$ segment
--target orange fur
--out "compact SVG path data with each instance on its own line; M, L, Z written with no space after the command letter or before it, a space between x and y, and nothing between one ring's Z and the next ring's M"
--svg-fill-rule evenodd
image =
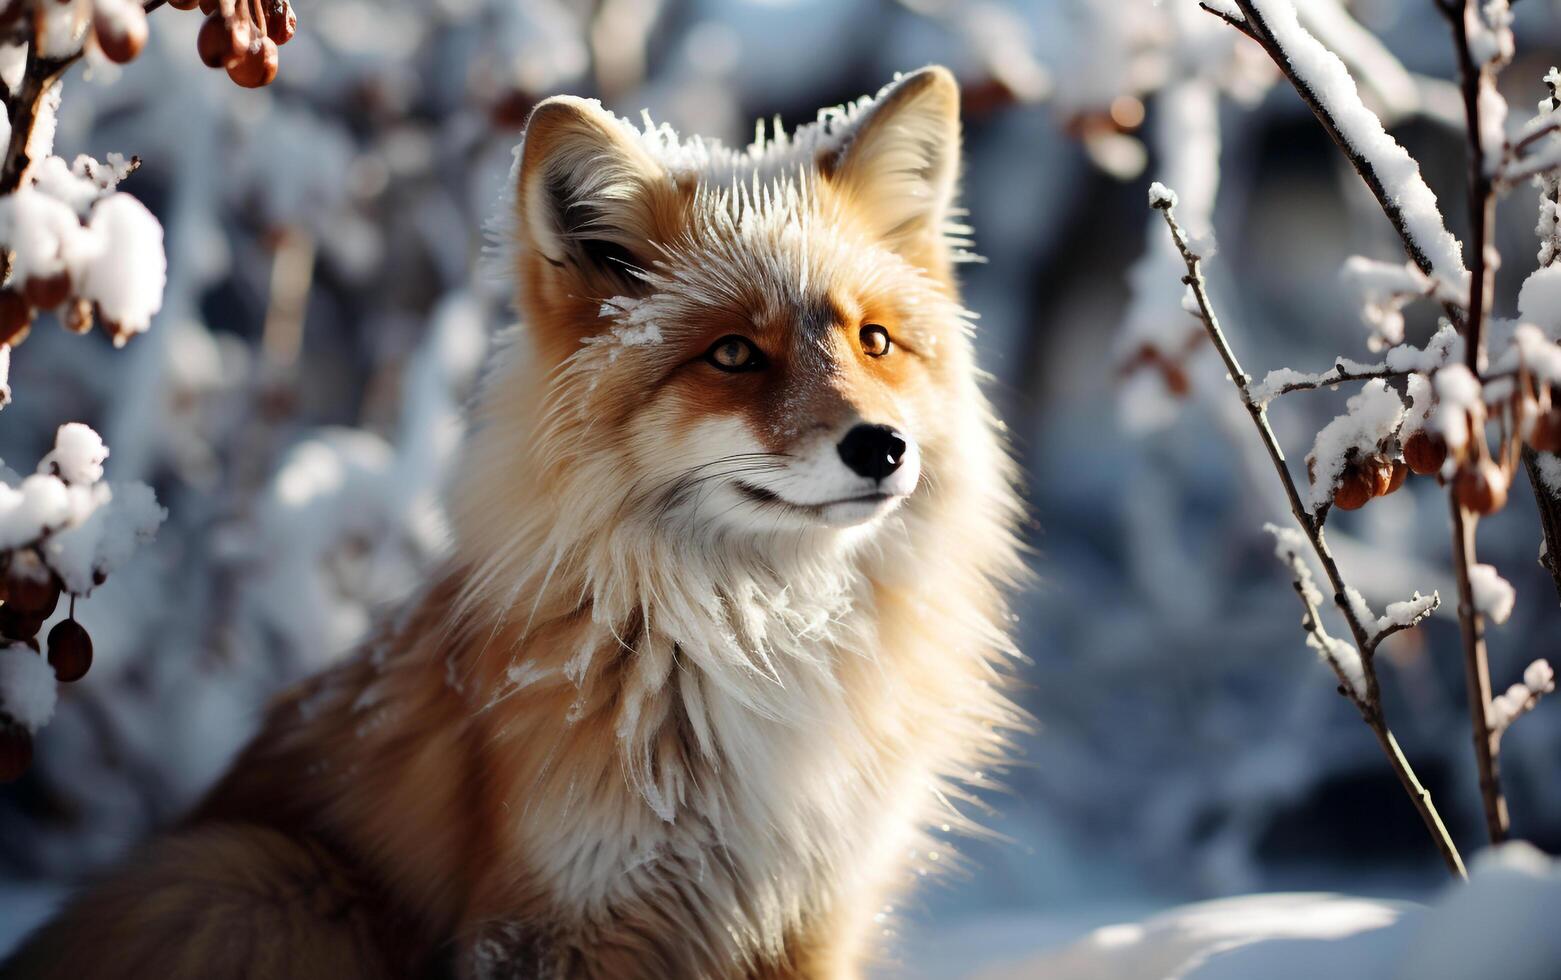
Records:
M1017 715L999 693L1008 646L1002 589L1017 575L1011 469L975 377L965 312L957 305L946 226L957 159L957 91L944 70L911 74L850 112L745 158L637 132L580 100L550 100L536 111L517 165L514 258L528 332L512 339L485 384L452 507L456 536L449 564L351 660L277 702L258 736L184 828L78 899L7 965L9 976L408 976L448 969L463 977L846 979L873 953L874 917L922 870L929 823L963 823L950 801L1002 759ZM916 445L918 473L864 505L841 496L861 481L835 455L841 433L862 422L894 426ZM723 374L703 356L714 341L735 333L767 358L762 372ZM863 324L882 325L895 340L891 354L871 357L858 341Z

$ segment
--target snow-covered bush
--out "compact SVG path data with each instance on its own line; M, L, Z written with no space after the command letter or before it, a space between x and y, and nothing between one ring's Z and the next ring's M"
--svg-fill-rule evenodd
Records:
M27 339L38 311L51 311L66 330L83 335L97 325L117 348L148 329L163 304L168 272L162 224L140 201L117 188L140 164L115 152L102 162L82 153L69 162L54 153L64 74L83 59L98 69L135 60L148 42L148 13L164 4L159 0L9 0L0 11L0 148L0 404L10 403L11 350ZM59 427L55 443L32 476L0 482L0 639L0 782L15 780L29 768L33 749L32 735L54 715L56 682L80 680L94 660L91 636L76 619L76 599L93 591L151 535L166 516L148 485L137 480L114 484L102 481L108 448L93 429L76 422ZM288 0L177 0L173 7L207 14L199 39L201 58L247 88L266 85L277 75L277 46L292 38L297 23ZM46 665L38 637L64 594L69 596L68 615L48 631Z
M78 422L60 426L53 449L38 463L37 472L22 479L7 471L0 485L0 598L0 781L15 780L25 771L32 757L32 736L52 718L56 700L55 681L79 681L91 666L93 655L90 635L75 619L75 600L90 593L130 558L139 545L150 539L166 516L149 487L139 482L114 484L102 481L108 449L94 431ZM48 634L46 663L38 639L45 621L55 612L63 594L68 596L69 618L58 621Z
M1450 232L1419 164L1368 107L1343 60L1320 39L1327 24L1308 23L1293 0L1204 0L1199 6L1264 51L1357 171L1397 234L1409 261L1403 267L1358 256L1345 261L1345 277L1360 294L1369 350L1387 352L1379 361L1364 363L1338 356L1326 372L1275 369L1259 384L1246 374L1215 312L1201 267L1209 247L1193 240L1178 221L1179 194L1158 182L1149 189L1149 205L1163 216L1182 269L1173 277L1186 286L1181 306L1218 353L1286 494L1295 527L1270 527L1301 601L1307 641L1322 656L1375 736L1451 870L1464 873L1458 849L1388 726L1374 658L1383 639L1418 624L1440 604L1437 594L1391 603L1380 618L1346 579L1323 531L1332 510L1356 510L1401 488L1411 472L1446 484L1473 741L1489 838L1500 843L1509 830L1499 767L1500 739L1509 726L1555 686L1549 663L1536 659L1506 694L1492 695L1485 627L1508 620L1515 591L1491 565L1476 560L1476 528L1480 518L1503 509L1517 469L1526 467L1541 517L1540 558L1560 589L1561 482L1554 480L1561 441L1561 340L1550 290L1556 257L1556 171L1561 163L1556 69L1544 79L1551 89L1534 117L1508 130L1508 106L1496 88L1496 77L1514 56L1513 17L1506 0L1434 0L1450 26L1468 137L1467 203L1472 231L1467 250ZM1540 266L1524 285L1515 320L1494 316L1494 284L1501 257L1494 243L1495 207L1501 193L1530 178L1540 183ZM1318 432L1306 463L1308 486L1303 492L1267 419L1268 404L1280 395L1364 382L1342 413ZM1423 348L1405 343L1402 309L1417 300L1436 303L1443 314L1440 329ZM1348 640L1329 635L1322 619L1328 596L1348 629ZM1210 198L1200 192L1195 218L1206 233ZM1316 585L1307 559L1318 561L1327 581L1327 595Z

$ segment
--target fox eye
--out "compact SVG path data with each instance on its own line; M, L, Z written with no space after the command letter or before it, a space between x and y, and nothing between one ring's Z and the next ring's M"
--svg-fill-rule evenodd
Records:
M859 338L863 352L872 357L882 357L891 351L893 345L888 332L883 326L876 324L866 324L860 329Z
M705 360L718 369L734 373L758 370L765 366L765 359L753 342L739 335L728 335L717 340L706 353Z

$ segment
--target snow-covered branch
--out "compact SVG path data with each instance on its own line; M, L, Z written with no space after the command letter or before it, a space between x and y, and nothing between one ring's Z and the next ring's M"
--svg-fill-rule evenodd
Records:
M1502 694L1492 700L1492 723L1494 736L1499 739L1518 718L1534 709L1544 696L1554 692L1556 685L1554 672L1547 660L1539 659L1529 664L1525 670L1521 681L1512 685Z
M142 483L113 484L102 481L108 449L92 429L74 422L59 428L53 449L38 463L37 472L24 478L10 477L0 482L0 590L4 600L0 607L0 783L17 778L29 765L32 735L52 716L56 681L71 682L83 677L92 663L92 640L74 618L75 600L90 593L130 558L137 548L152 537L167 515L150 488ZM57 623L48 634L46 664L38 638L46 621L53 615L63 594L70 596L70 617Z
M1192 247L1173 213L1178 200L1175 192L1156 181L1149 189L1149 206L1162 214L1174 246L1185 262L1185 282L1198 317L1221 358L1280 480L1298 529L1266 525L1276 539L1276 553L1286 563L1305 611L1303 622L1308 641L1340 678L1340 691L1352 701L1379 742L1448 867L1455 875L1464 876L1463 862L1432 801L1397 744L1385 717L1373 658L1378 644L1388 636L1417 624L1437 606L1439 597L1415 595L1412 599L1391 605L1383 617L1375 617L1358 592L1347 586L1324 535L1327 496L1315 509L1305 504L1267 417L1266 402L1254 398L1252 380L1246 375L1219 322L1208 295L1199 254ZM1396 433L1404 413L1402 404L1381 380L1373 380L1359 398L1372 394L1370 404L1361 403L1359 412L1347 413L1327 441L1321 433L1317 452L1327 453L1327 468L1344 468L1347 451L1365 438L1375 444ZM1323 598L1301 553L1307 543L1324 570L1337 607L1349 628L1353 644L1329 635L1320 618ZM1334 487L1334 476L1314 481L1313 489Z
M1421 272L1443 282L1455 296L1465 292L1468 276L1458 241L1446 229L1435 196L1421 176L1418 164L1386 131L1380 119L1367 108L1342 61L1319 42L1301 24L1291 0L1230 0L1203 6L1226 19L1261 46L1342 151L1373 194L1402 241L1409 258ZM1463 315L1454 303L1443 303L1450 317L1458 320Z
M1478 517L1502 509L1518 458L1525 460L1541 512L1546 562L1561 595L1561 488L1546 488L1542 452L1548 426L1550 382L1531 373L1532 347L1520 357L1516 374L1498 380L1487 373L1487 345L1507 339L1491 316L1498 257L1492 244L1497 191L1519 180L1540 176L1543 194L1540 225L1542 265L1561 247L1556 218L1561 196L1554 173L1561 160L1561 136L1545 111L1513 142L1506 137L1507 106L1495 86L1496 74L1512 60L1515 45L1509 0L1437 0L1451 28L1468 144L1467 200L1472 268L1465 268L1463 248L1449 231L1415 161L1366 106L1342 61L1304 27L1293 0L1219 0L1200 5L1261 46L1362 178L1401 239L1411 264L1407 269L1357 259L1351 274L1363 287L1363 313L1377 348L1402 340L1402 306L1417 296L1435 297L1460 336L1463 374L1439 364L1416 364L1408 381L1412 392L1435 389L1435 425L1424 425L1429 408L1405 424L1398 399L1383 382L1394 375L1391 357L1378 366L1337 361L1333 372L1309 376L1281 369L1256 390L1261 398L1347 380L1368 380L1348 411L1318 435L1311 503L1321 520L1327 504L1350 509L1396 487L1402 465L1418 473L1436 471L1448 484L1469 710L1489 834L1493 842L1504 839L1508 822L1499 780L1498 741L1493 729L1485 620L1470 580L1479 567L1474 540ZM1486 440L1486 419L1501 423L1501 446L1493 454ZM1547 75L1553 111L1559 73Z

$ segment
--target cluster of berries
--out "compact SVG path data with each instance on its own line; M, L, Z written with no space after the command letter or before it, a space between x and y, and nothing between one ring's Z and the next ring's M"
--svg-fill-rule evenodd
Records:
M197 47L200 58L208 67L225 69L232 80L242 87L256 88L268 85L276 78L279 68L279 46L286 44L296 33L297 18L289 0L169 0L171 5L180 10L198 9L207 16L197 35Z
M122 347L134 332L104 315L96 303L75 294L69 270L64 270L52 275L28 277L18 286L14 283L0 289L0 345L15 347L27 339L38 310L59 310L59 321L67 329L78 334L88 333L96 322L116 347Z
M1484 516L1504 508L1523 444L1539 452L1561 453L1561 405L1552 404L1550 386L1527 378L1502 403L1489 407L1502 420L1502 437L1494 453L1484 437L1485 419L1480 412L1461 412L1467 435L1455 448L1450 448L1447 436L1421 419L1414 431L1400 432L1389 445L1372 452L1351 451L1331 497L1335 508L1355 511L1372 498L1392 493L1403 484L1407 472L1434 477L1442 483L1450 454L1454 463L1451 477L1454 495L1462 507ZM1309 472L1315 481L1313 461L1309 459Z
M4 600L0 607L0 642L27 646L42 655L38 637L44 623L57 607L63 588L59 578L47 568L35 551L26 549L11 553L0 586ZM73 682L82 678L89 670L93 657L92 640L84 627L72 617L60 621L49 631L47 639L47 660L59 682ZM0 712L0 783L18 779L30 765L33 752L32 737L28 730Z

